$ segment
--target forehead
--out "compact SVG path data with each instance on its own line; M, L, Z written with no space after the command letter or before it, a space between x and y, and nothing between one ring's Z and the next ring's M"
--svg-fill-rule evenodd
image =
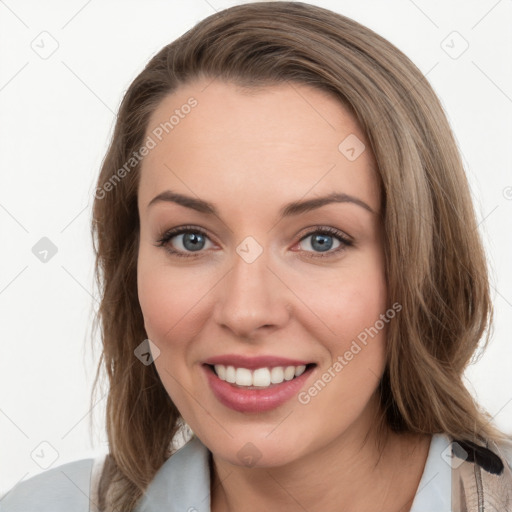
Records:
M248 204L252 198L266 199L269 204L275 201L295 200L307 194L311 197L335 191L356 195L369 204L377 212L380 207L376 165L368 143L356 120L340 101L330 94L307 85L286 83L255 89L243 89L231 83L204 80L185 85L163 99L151 117L145 135L153 139L155 146L143 159L139 192L140 201L146 204L157 194L166 189L172 189L214 200L225 197L226 193L236 191L236 198L232 193L230 200Z

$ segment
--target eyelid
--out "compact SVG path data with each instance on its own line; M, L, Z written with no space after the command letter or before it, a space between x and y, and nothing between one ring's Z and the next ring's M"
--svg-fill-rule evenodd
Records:
M337 228L332 227L327 225L315 225L306 227L303 231L305 233L301 236L300 241L306 237L319 232L322 233L327 233L335 237L341 238L347 242L354 243L354 239L349 235L345 232Z

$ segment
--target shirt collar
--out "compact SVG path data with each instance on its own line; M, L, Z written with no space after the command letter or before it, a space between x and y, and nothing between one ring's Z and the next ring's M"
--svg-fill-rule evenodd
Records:
M431 439L429 451L423 472L410 512L430 512L434 510L437 512L451 512L451 471L449 452L451 448L451 439L445 434L434 434Z
M209 461L210 451L194 434L191 439L170 457L157 472L134 512L160 512L164 510L171 512L210 512L210 466ZM451 468L445 455L451 444L449 437L444 434L434 434L431 439L429 451L421 479L410 512L451 512Z
M171 512L210 512L210 485L209 450L194 434L191 439L170 457L157 472L135 510L137 512L160 512L164 510Z

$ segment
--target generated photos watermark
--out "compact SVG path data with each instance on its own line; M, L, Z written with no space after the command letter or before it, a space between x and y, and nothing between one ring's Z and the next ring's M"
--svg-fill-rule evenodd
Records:
M297 397L299 402L304 405L308 404L312 398L318 395L318 393L324 389L328 383L332 381L355 356L361 352L364 347L368 344L369 338L374 338L385 326L392 319L402 310L402 305L396 302L385 313L380 315L379 319L370 327L366 328L357 335L356 339L352 340L350 347L341 355L338 355L336 360L315 382L315 383L306 390L299 393Z

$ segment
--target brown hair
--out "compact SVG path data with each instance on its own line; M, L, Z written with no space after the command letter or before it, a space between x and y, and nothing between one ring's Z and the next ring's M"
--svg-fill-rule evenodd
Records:
M96 280L102 296L97 318L101 324L103 351L96 376L95 389L102 366L106 371L109 386L106 416L109 451L100 489L100 506L106 510L131 511L156 472L172 453L172 442L180 428L180 414L163 387L154 365L141 365L133 351L147 337L137 294L137 264L139 228L137 197L140 163L107 190L106 184L144 143L150 117L164 97L196 78L219 78L248 88L288 82L307 84L333 94L355 114L376 158L381 183L388 297L402 305L402 312L389 324L387 365L379 386L383 421L395 431L431 434L443 432L461 440L504 439L485 412L480 409L462 382L462 374L485 332L484 346L489 342L492 313L485 256L479 235L468 184L454 138L441 105L425 77L405 55L385 39L355 21L325 9L299 2L258 2L229 8L205 19L156 54L129 87L121 103L113 137L101 169L93 211L92 233L96 260Z

